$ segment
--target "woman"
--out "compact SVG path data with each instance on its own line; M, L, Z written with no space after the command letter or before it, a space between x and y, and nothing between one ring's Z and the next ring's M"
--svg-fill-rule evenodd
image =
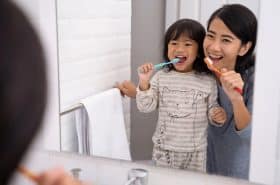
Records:
M227 121L223 126L219 127L211 125L208 130L207 170L210 173L248 179L250 155L251 127L251 120L253 93L254 73L254 51L256 43L257 31L257 21L255 16L249 9L242 5L238 4L225 5L217 10L210 16L207 27L207 33L203 44L205 56L210 58L214 64L222 73L221 77L217 78L218 82L218 98L220 105L227 111ZM135 86L132 82L127 82L118 84L118 88L125 94L131 97L136 97ZM241 96L235 89L237 87L243 90L243 94Z
M205 56L211 59L216 67L222 71L221 77L217 78L218 82L218 98L220 105L227 111L227 122L221 127L217 127L210 125L208 129L208 142L207 165L207 172L212 173L241 178L248 179L250 155L251 127L251 119L253 95L254 71L254 49L256 44L257 30L257 21L255 15L247 8L241 5L235 4L230 5L226 5L214 12L209 19L207 26L207 32L204 41L204 50ZM244 90L242 95L235 90L236 87Z
M46 102L46 98L47 84L46 79L45 62L40 42L31 25L19 9L14 4L9 1L0 1L0 36L1 40L0 45L0 99L1 104L0 113L0 145L1 149L0 156L1 160L0 165L0 185L7 184L10 178L17 168L20 162L41 124ZM60 169L52 169L38 175L37 184L40 185L82 185L77 181Z

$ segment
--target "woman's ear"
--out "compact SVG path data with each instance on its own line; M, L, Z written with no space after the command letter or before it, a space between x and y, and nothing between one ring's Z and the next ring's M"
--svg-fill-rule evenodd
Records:
M242 45L239 51L239 56L244 56L248 51L251 47L252 46L252 42L251 41L247 42L247 43Z

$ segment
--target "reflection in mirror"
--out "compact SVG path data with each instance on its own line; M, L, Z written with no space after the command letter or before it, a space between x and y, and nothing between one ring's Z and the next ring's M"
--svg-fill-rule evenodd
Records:
M57 1L59 53L60 98L61 114L61 145L62 151L124 159L130 160L130 156L126 158L106 155L98 155L92 146L101 145L101 150L111 152L110 148L114 148L108 140L98 140L96 136L93 140L89 140L91 134L89 130L93 128L87 124L93 122L97 125L101 123L93 120L102 114L109 119L113 116L105 112L104 103L99 104L98 108L104 111L97 115L88 115L90 107L88 103L95 97L109 91L118 82L130 79L136 84L138 83L138 75L136 69L146 61L156 64L163 60L162 54L164 31L179 18L190 18L200 21L204 26L212 13L222 5L222 1L165 1L144 1L116 0L97 2L87 0L82 3L76 2ZM172 161L178 153L170 153L164 150L153 151L153 147L152 137L156 129L158 116L157 112L146 114L140 113L136 106L136 102L133 98L130 104L130 98L121 98L123 102L123 111L120 107L125 119L120 122L125 124L125 138L133 160L139 160L150 163L153 152L157 158L166 157L165 162ZM239 168L243 162L241 158L236 163L208 164L214 168L216 164L225 168L220 171L208 171L224 175L248 179L248 172L237 174L231 171L231 168ZM211 48L211 39L205 39L204 51L215 63L216 67L232 69L228 63L218 63L218 58L227 57L227 53L218 52ZM258 17L259 0L238 1L251 9ZM217 27L225 26L214 21L210 26L215 32L211 37L222 35ZM224 96L232 99L239 95L225 93ZM241 122L236 128L242 130L247 126ZM227 119L238 119L231 114L227 112ZM214 132L227 132L226 128L218 129ZM188 157L182 155L182 160L186 162ZM212 152L212 162L217 160ZM111 124L106 130L114 130ZM241 141L236 141L233 145L240 145ZM176 52L173 57L184 54ZM229 149L226 153L230 154L234 152ZM171 167L182 168L179 164ZM206 160L206 154L202 154L202 158ZM227 107L226 103L231 103L227 101L222 107ZM190 168L205 172L201 169ZM105 133L98 129L98 133ZM220 147L213 149L219 151ZM225 110L232 112L230 108ZM236 130L235 134L241 134ZM113 125L119 124L114 121ZM220 142L220 146L225 146ZM248 164L249 158L246 158Z
M76 124L76 119L81 119L79 115L84 106L81 106L81 100L106 90L112 89L116 82L126 79L130 79L130 69L131 15L131 1L108 1L100 2L87 0L82 2L57 1L58 42L59 44L59 61L60 93L61 121L61 147L63 151L78 152L79 148L78 142L82 140L77 132ZM124 107L125 122L129 123L130 114L129 109L129 99L125 99L123 103ZM127 132L126 137L129 138L129 128L127 123Z

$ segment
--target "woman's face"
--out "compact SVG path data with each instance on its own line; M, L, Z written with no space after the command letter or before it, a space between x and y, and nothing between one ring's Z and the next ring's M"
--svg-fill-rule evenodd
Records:
M241 56L245 55L248 50L247 45L243 45L241 44L241 40L235 36L223 22L222 20L218 18L214 18L211 23L210 22L209 28L206 34L203 45L205 56L210 58L213 62L216 67L220 69L222 68L226 68L229 70L234 70L236 62L237 56Z
M168 58L171 60L175 58L179 58L180 60L178 63L174 64L174 67L177 71L182 72L187 72L192 71L193 67L193 64L197 56L198 50L198 46L197 42L193 40L186 36L182 35L176 40L170 40L168 44Z

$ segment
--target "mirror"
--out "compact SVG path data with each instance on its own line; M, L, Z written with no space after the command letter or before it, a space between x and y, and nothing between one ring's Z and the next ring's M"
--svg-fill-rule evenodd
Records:
M126 0L104 1L94 1L86 0L82 2L70 1L57 1L58 42L59 44L59 68L60 90L61 124L61 147L62 151L81 153L88 154L88 151L84 151L79 146L79 136L77 133L76 120L81 108L80 100L107 90L112 88L116 82L131 79L137 84L138 78L136 72L137 67L146 60L158 63L162 61L161 53L162 45L162 39L166 28L177 19L185 17L192 18L200 21L204 25L212 12L222 5L224 1L163 1L132 1ZM152 155L152 136L156 127L157 113L145 114L139 112L135 105L135 101L128 98L123 98L124 112L126 128L126 134L133 160L139 160L150 163ZM252 0L250 1L237 1L247 6L258 16L259 0ZM233 3L236 1L228 1L228 3ZM95 141L101 143L104 141ZM81 143L86 145L89 143Z

